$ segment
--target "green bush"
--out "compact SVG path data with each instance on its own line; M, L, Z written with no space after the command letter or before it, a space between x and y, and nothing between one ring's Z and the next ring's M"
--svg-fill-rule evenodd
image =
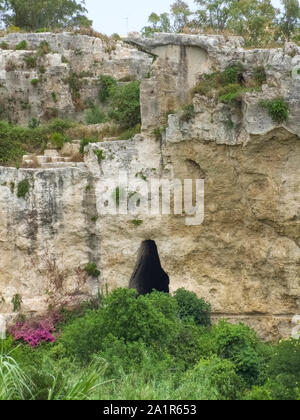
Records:
M174 369L174 360L168 353L157 351L151 348L148 348L145 343L141 341L127 342L122 338L118 339L111 334L109 334L103 341L102 346L104 350L97 354L104 359L108 363L108 367L106 371L107 378L116 377L121 377L125 372L126 376L132 372L139 371L143 378L148 381L155 377L156 378L169 374L172 369Z
M175 292L174 296L178 304L179 312L179 318L185 320L191 318L194 320L197 325L206 326L212 325L211 324L210 316L211 312L211 306L202 299L199 299L195 293L188 291L184 289L179 289Z
M224 322L211 328L197 325L190 314L179 317L180 305L175 298L167 294L155 292L146 296L139 296L135 290L118 289L104 297L101 293L95 302L88 302L74 311L66 310L60 311L60 320L56 327L57 342L42 345L35 349L21 343L14 343L10 337L0 343L0 399L71 400L81 399L108 400L128 399L206 400L297 400L300 396L299 390L300 370L299 340L287 340L275 345L262 343L252 329L242 324L234 325ZM193 308L195 299L194 295L191 300ZM181 290L178 295L184 296ZM58 334L60 327L63 333Z
M32 79L31 81L31 85L35 87L40 83L40 80L38 79Z
M51 136L50 138L50 142L52 146L53 146L57 149L61 149L64 145L65 141L65 139L64 135L58 132L54 132Z
M213 358L210 360L201 360L195 368L186 372L182 379L180 387L175 392L175 399L198 400L236 400L243 388L242 381L236 373L234 364L227 360L222 360L218 358Z
M264 100L260 102L260 105L267 110L270 116L272 117L273 121L279 124L284 122L288 120L289 114L289 109L288 105L284 100L283 98L276 98L272 100Z
M118 289L110 294L105 300L105 309L103 313L103 319L108 332L109 332L119 339L123 338L126 342L131 342L141 340L147 345L155 348L166 349L176 335L178 330L177 317L177 301L167 294L156 292L146 296L138 296L136 290Z
M18 183L17 188L17 197L25 199L28 194L29 194L30 186L28 179L26 179Z
M255 332L249 327L243 324L234 325L226 322L221 322L213 328L214 334L214 340L215 350L219 357L228 359L234 362L238 373L245 381L248 386L259 385L264 381L265 377L266 361L268 357L263 346L260 342Z
M140 104L140 81L135 81L124 85L120 85L115 89L113 94L111 98L111 104L109 113L109 117L121 126L121 128L126 129L133 127L141 123Z
M148 347L166 351L168 347L175 338L178 332L177 311L177 301L167 294L157 292L146 296L139 296L135 290L121 289L117 289L105 298L102 306L99 310L88 313L85 318L76 320L64 330L61 339L69 354L85 359L90 358L93 353L104 350L103 345L104 339L110 334L119 340L123 340L127 343L142 341Z
M220 82L224 85L239 83L239 75L243 73L245 70L242 64L241 63L237 63L237 64L229 66L220 74Z
M85 268L86 273L90 276L96 278L100 276L100 272L97 268L97 265L94 263L89 263Z
M101 75L99 78L99 99L101 103L105 104L108 100L113 94L118 84L115 78L114 78L110 76Z
M27 44L26 40L21 41L19 44L16 45L16 50L26 50L28 48L28 44Z
M92 106L87 112L86 117L86 123L90 125L95 124L99 124L104 123L107 121L107 117L106 114L97 107L96 106Z
M271 379L269 386L272 398L280 400L293 400L297 398L300 380L300 340L291 339L280 342L278 346L276 346L274 355L271 359L268 369L268 375Z

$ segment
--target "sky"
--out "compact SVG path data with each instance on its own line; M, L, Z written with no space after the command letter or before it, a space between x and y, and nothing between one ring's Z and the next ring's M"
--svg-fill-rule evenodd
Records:
M110 35L114 33L117 33L121 35L126 35L128 29L129 32L136 31L140 31L147 23L148 18L151 13L155 11L158 14L170 11L170 6L175 0L86 0L86 5L89 12L89 16L93 21L93 26L95 30ZM194 0L185 0L193 9L194 6ZM280 0L272 0L273 4L278 7L280 3Z

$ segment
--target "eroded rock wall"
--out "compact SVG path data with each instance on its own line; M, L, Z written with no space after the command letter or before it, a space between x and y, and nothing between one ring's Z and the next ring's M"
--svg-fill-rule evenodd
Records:
M18 294L22 300L22 313L35 315L45 313L51 306L62 303L74 304L97 294L99 288L97 279L88 278L84 271L85 266L91 261L99 264L100 249L95 238L97 234L94 221L96 211L93 190L93 182L84 166L61 169L31 170L8 168L0 168L0 289L1 301L0 312L6 314L9 319L14 317L12 298ZM18 197L20 182L25 180L29 182L29 192L23 197Z
M0 49L0 119L8 119L19 124L28 123L32 118L47 120L54 117L67 118L85 121L85 113L90 103L97 104L99 88L97 82L100 75L110 75L121 81L139 80L146 77L152 60L148 55L133 48L120 41L116 42L88 36L69 33L54 33L29 34L17 33L1 38L1 43L7 44L8 50ZM49 53L45 54L38 52L43 42L49 45ZM25 40L27 45L25 50L16 50L16 46ZM39 81L36 85L32 85L31 81L35 79Z
M291 336L293 317L300 313L300 181L299 79L290 76L300 54L296 46L287 44L286 49L248 51L243 49L241 39L160 35L152 40L131 40L144 50L158 55L152 66L151 77L142 83L143 134L129 141L107 142L89 145L86 150L85 165L61 170L32 170L0 169L0 243L1 249L0 272L0 289L7 303L0 310L12 315L11 297L18 292L23 297L25 312L46 310L49 299L47 289L54 281L44 264L45 254L52 252L66 280L58 295L72 300L76 295L79 299L95 294L99 288L127 287L136 262L137 253L142 241L149 238L157 243L163 267L170 277L171 291L184 287L207 299L212 305L214 319L226 318L234 322L243 321L254 327L264 339L274 339ZM245 94L239 107L215 103L198 95L193 99L195 115L188 121L182 120L180 108L187 98L186 94L197 76L208 70L220 69L241 60L250 74L257 65L265 65L268 81L259 92ZM151 216L143 207L149 198L147 187L150 179L205 179L205 217L202 225L186 226L186 214ZM271 98L281 95L290 107L290 119L284 124L277 125L259 105L261 98ZM103 211L103 203L116 200L116 187L120 200L125 189L130 197L141 196L135 214L108 214ZM31 189L25 200L11 190L11 180L16 184L28 177ZM101 273L98 280L82 275L88 262L95 262ZM166 117L165 113L168 91L180 110ZM160 125L165 117L168 126L160 141L152 131ZM184 86L180 84L181 71L189 59L191 63ZM193 49L191 55L177 55L182 46ZM229 129L223 122L231 118L235 125ZM168 67L168 61L179 65ZM127 189L127 176L132 181ZM154 89L154 93L147 95L148 89ZM200 57L202 62L194 67Z

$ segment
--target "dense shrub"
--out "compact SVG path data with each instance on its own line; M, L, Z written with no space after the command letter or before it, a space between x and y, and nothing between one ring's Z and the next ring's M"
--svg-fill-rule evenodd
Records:
M199 299L195 293L188 291L184 289L178 289L174 295L175 298L178 304L179 310L179 317L182 319L186 319L193 318L193 319L197 325L209 326L211 323L210 318L211 306L202 299Z
M177 302L168 295L160 293L155 293L145 296L138 296L136 290L117 289L108 296L104 301L104 305L98 310L87 314L85 319L79 319L65 329L62 336L62 340L70 354L74 354L80 358L89 358L92 353L103 349L102 341L109 334L113 335L116 339L123 340L127 343L141 340L148 346L165 350L175 338L178 331L177 316ZM82 328L85 323L87 328Z
M271 393L272 399L283 400L295 400L299 394L300 384L300 340L289 339L291 340L283 341L275 348L275 353L270 362L268 370L268 375L271 379L268 387Z
M64 145L65 141L65 139L64 135L58 132L55 132L51 135L50 140L51 145L57 149L61 149Z
M264 379L266 361L267 355L255 332L249 327L243 324L234 325L224 322L220 322L220 324L214 327L214 336L215 350L220 358L228 359L234 362L238 373L245 381L248 386L260 384Z
M107 117L106 114L97 107L95 106L93 106L87 111L86 116L86 123L90 125L91 124L98 124L103 123L107 121Z
M179 290L175 297L157 292L140 297L135 290L118 289L104 297L100 293L97 301L83 305L75 311L64 310L60 312L60 319L46 323L27 321L17 325L11 331L17 339L15 343L10 336L2 342L0 348L0 399L32 399L53 400L98 399L113 400L120 399L225 400L294 400L300 398L299 386L300 370L299 340L287 340L275 345L262 343L252 329L242 324L237 325L221 322L213 327L197 325L195 321L198 314L195 295ZM191 301L191 309L186 303ZM22 344L25 340L31 345ZM61 327L62 335L58 333Z
M234 364L230 361L213 358L210 360L201 360L195 368L187 371L185 375L183 376L181 385L175 392L175 399L200 400L232 400L237 399L239 393L242 389L242 384L240 379L236 373Z
M119 85L115 90L111 98L111 104L109 113L109 117L121 126L121 128L125 129L136 126L136 125L141 123L140 104L140 81L135 81L123 85Z
M108 100L113 94L118 85L116 79L110 76L102 75L99 78L99 99L101 103L105 104Z

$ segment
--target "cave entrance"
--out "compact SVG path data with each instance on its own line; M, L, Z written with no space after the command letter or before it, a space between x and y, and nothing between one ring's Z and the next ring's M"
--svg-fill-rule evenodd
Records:
M140 295L145 295L153 292L154 289L160 292L169 293L169 284L170 282L169 277L162 267L160 260L156 243L150 239L146 241L142 242L138 255L136 266L130 281L129 287L137 290Z

